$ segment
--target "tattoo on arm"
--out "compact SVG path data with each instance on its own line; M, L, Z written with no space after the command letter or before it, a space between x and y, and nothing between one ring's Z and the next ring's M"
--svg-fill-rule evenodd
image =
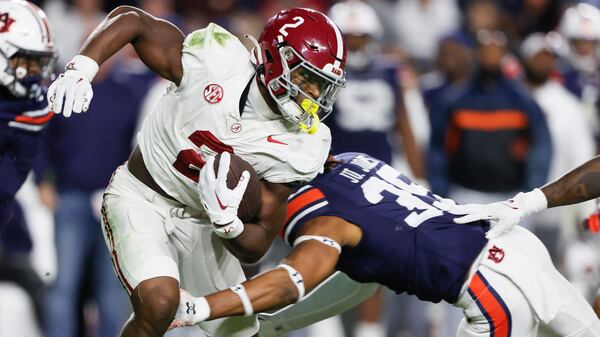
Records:
M578 203L600 197L600 156L592 159L584 164L569 172L559 179L542 187L542 190L548 201L548 207L553 207Z

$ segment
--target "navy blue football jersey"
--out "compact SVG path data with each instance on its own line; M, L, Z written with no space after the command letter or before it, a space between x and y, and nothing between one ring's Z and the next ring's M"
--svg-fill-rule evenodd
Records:
M489 224L484 221L463 225L452 222L456 216L447 212L453 205L452 201L438 197L383 162L361 153L345 153L335 157L342 162L290 196L283 235L286 242L292 244L300 227L311 219L321 216L335 216L359 226L362 231L362 239L356 247L343 247L336 269L345 273L358 282L376 282L386 286L398 293L406 292L423 300L435 302L445 300L451 303L455 302L471 266L486 244L485 232L489 229Z
M14 129L24 130L30 132L37 132L42 130L50 120L54 114L48 110L46 98L46 89L40 88L40 93L34 97L16 97L9 93L6 88L0 86L0 125L7 126Z
M31 249L31 240L24 222L16 211L15 195L25 180L33 165L35 157L38 151L41 136L40 132L52 117L53 113L48 111L45 94L40 87L40 94L32 98L21 98L11 95L6 88L0 86L0 204L0 235L8 251L13 250L13 245L17 244L16 250L22 249ZM12 244L5 244L8 240Z

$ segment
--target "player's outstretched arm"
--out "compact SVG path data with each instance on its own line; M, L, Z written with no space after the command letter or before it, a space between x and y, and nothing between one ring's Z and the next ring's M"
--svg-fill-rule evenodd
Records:
M164 78L173 82L179 84L183 75L183 68L181 60L184 37L183 33L173 25L165 20L159 19L137 8L128 6L120 6L111 12L86 40L79 54L74 57L67 65L65 70L49 87L47 96L50 110L68 117L73 113L79 113L87 111L93 95L91 83L99 68L106 60L126 45L131 43L142 61L155 72Z
M567 173L559 179L544 186L541 189L547 200L548 208L573 204L582 202L600 197L600 156L598 156Z
M283 260L281 265L250 280L226 290L218 292L202 297L195 298L183 291L178 311L171 328L196 324L201 321L239 315L248 315L280 308L297 301L333 273L339 257L340 247L344 245L353 246L359 242L361 237L360 229L356 226L336 217L323 216L311 220L302 226L298 234L298 239L309 236L313 238L297 244L288 257Z
M460 212L468 215L455 219L456 223L466 223L483 219L492 221L492 228L487 234L488 238L500 235L520 223L522 219L543 209L583 202L592 199L600 197L600 156L592 159L580 166L569 172L559 179L544 186L525 193L521 192L511 199L505 201L484 205L473 204L459 206Z

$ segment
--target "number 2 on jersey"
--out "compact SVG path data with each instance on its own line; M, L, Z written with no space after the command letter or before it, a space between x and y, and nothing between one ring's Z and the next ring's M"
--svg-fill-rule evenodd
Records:
M200 169L205 165L205 161L202 158L199 153L192 149L187 149L179 152L176 160L173 164L175 169L193 181L198 182ZM205 130L197 130L188 137L191 142L199 148L203 146L203 145L218 153L225 152L233 153L234 152L232 147L224 144L210 132Z
M385 191L398 197L395 202L409 210L414 210L404 220L406 224L412 227L417 227L428 219L443 215L443 211L435 206L424 201L416 196L426 196L428 192L424 187L410 182L410 184L399 178L399 173L388 165L384 165L376 173L378 177L372 176L361 185L366 200L373 204L380 202L384 197L381 193Z

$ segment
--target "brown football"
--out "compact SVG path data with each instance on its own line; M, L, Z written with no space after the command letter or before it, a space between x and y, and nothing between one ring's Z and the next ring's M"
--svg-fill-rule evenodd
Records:
M257 173L251 165L240 157L234 154L230 154L231 159L229 172L227 178L227 184L228 188L232 189L236 187L243 171L247 170L250 174L250 182L249 182L238 209L238 217L245 223L250 222L256 219L261 205L261 184ZM222 154L218 154L215 158L214 165L215 174L217 174L219 162Z

